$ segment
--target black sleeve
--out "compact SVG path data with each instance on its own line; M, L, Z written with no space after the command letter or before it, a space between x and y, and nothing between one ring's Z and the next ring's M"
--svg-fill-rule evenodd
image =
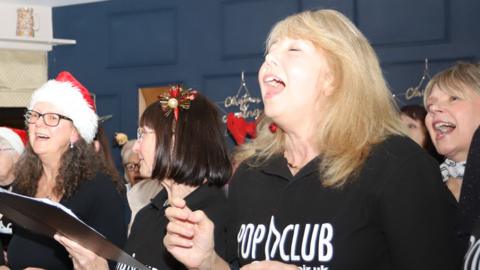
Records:
M456 256L453 225L455 216L455 203L442 182L438 167L427 155L415 155L410 157L392 171L389 179L385 179L383 191L380 197L379 205L381 221L391 253L394 269L400 269L404 270L415 269L421 270L426 269L446 270L457 269L460 262Z

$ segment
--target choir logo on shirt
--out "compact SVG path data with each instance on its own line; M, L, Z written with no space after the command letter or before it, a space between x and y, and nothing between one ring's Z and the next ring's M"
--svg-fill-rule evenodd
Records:
M238 254L242 259L255 261L264 258L267 260L278 258L287 263L298 264L302 261L303 265L298 267L301 270L329 270L324 264L329 262L333 257L334 252L332 242L334 235L333 227L330 223L314 224L290 224L279 230L275 224L275 218L273 215L268 226L264 224L242 224L237 235Z
M464 265L463 269L466 270L475 270L480 269L480 239L476 239L474 235L470 236L470 246L465 256L464 261Z
M121 263L117 263L116 268L116 270L136 270L137 268L132 266ZM149 266L146 266L150 269L154 270L158 270L157 268ZM135 253L134 254L133 252L132 257L135 258Z
M3 234L7 234L11 235L12 233L12 223L8 222L3 222L5 221L0 219L0 233Z

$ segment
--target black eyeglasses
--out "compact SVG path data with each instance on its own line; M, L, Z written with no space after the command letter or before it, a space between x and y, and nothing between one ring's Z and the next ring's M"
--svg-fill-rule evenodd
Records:
M31 124L35 124L38 120L38 119L42 117L43 119L44 124L51 127L55 127L59 125L60 120L63 119L74 122L71 118L55 113L43 113L43 114L33 110L28 110L24 115L26 123Z
M126 163L124 166L127 171L134 172L138 172L140 167L139 163L128 162L130 163Z

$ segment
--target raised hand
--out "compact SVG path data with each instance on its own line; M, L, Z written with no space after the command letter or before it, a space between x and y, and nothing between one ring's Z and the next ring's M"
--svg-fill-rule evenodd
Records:
M214 246L214 225L203 211L191 211L186 205L185 200L178 198L170 198L170 207L166 209L165 213L170 222L167 226L167 233L164 239L164 244L167 249L174 257L188 268L197 270L224 269L229 269L227 264L215 253Z

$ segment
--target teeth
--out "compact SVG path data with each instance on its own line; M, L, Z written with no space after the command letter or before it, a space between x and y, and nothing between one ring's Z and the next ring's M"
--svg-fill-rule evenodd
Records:
M448 122L439 122L435 124L434 127L437 131L441 133L445 133L454 129L455 127L456 129L456 125L453 124Z
M45 139L49 138L50 137L44 134L36 134L36 136L40 138Z
M269 76L264 79L264 82L274 87L285 86L284 82L280 79L276 77L272 76Z

